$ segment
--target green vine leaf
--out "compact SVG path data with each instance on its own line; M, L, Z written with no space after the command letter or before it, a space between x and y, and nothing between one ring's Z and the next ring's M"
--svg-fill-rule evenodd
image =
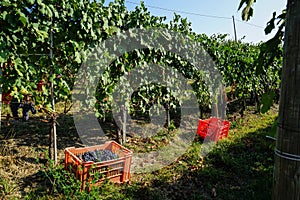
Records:
M272 90L270 93L266 93L262 95L261 106L261 111L262 113L266 113L271 107L273 104L273 100L275 96L275 94Z

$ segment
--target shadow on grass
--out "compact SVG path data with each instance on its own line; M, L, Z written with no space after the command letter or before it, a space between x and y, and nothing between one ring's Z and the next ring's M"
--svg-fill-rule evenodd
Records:
M227 199L271 199L273 165L274 161L273 156L274 141L266 139L265 136L270 130L271 126L248 133L242 136L221 141L218 144L204 159L195 165L195 155L184 155L183 158L170 166L153 173L148 181L137 183L134 188L128 187L122 191L130 197L134 197L134 199ZM170 174L170 170L175 173Z
M16 141L16 145L22 146L26 146L38 148L41 151L43 147L47 147L49 144L49 138L51 127L49 122L45 122L38 118L32 118L27 121L10 121L9 126L3 126L1 130L0 140L10 139L14 139ZM68 115L57 118L57 139L58 149L62 150L63 149L70 146L79 146L80 142L73 120L72 116Z

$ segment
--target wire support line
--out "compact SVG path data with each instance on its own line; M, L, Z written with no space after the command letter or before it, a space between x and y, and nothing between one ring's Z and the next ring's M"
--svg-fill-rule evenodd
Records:
M289 160L296 161L300 162L300 156L298 155L288 153L281 151L277 149L275 149L275 155L277 155L279 157Z
M238 20L238 22L246 24L250 26L254 26L255 27L264 29L264 27L262 26L251 23L246 22L241 20L236 19L237 22Z
M231 20L233 18L229 17L219 16L213 15L209 15L196 13L184 11L172 9L164 8L156 6L148 5L145 4L145 6L151 8L158 9L171 12L183 13L184 14L192 15L204 17L214 18L225 19ZM139 3L134 2L130 1L126 1L126 2L131 4L140 5Z
M178 10L165 8L145 4L146 7L162 10L166 11L171 12L181 13L191 15L203 17L213 18L220 19L232 20L232 17L221 16L211 15L197 13L185 11ZM236 21L258 28L265 28L262 26L258 25L251 23L250 23L236 19ZM138 3L126 0L126 2L132 4L137 5L141 5Z
M38 54L15 54L18 56L49 56L49 54L42 54L36 53Z

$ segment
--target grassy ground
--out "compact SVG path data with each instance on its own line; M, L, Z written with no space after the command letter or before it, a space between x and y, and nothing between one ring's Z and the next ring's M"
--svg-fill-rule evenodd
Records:
M60 164L56 166L47 160L46 153L50 128L49 124L42 122L40 117L32 118L29 122L25 122L3 123L0 135L0 199L130 199L248 199L270 199L272 186L273 158L274 141L266 138L270 132L274 121L277 115L277 108L273 108L266 114L255 114L248 110L244 117L231 122L231 127L228 138L220 141L208 155L203 158L198 157L202 142L196 139L193 145L177 161L155 172L140 174L132 174L130 183L118 185L107 182L103 183L102 187L95 189L88 194L79 192L78 185L71 176L62 169L63 153L64 148L71 146L80 146L80 142L71 116L63 116L58 118L58 143Z

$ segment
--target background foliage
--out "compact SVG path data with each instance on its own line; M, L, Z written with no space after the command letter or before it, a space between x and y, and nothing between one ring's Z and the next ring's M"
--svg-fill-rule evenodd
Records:
M242 41L235 42L227 39L225 35L216 35L209 37L205 35L194 33L188 20L175 14L173 20L166 24L164 17L152 16L142 2L134 11L127 11L123 0L117 0L104 7L104 1L75 0L69 1L45 0L29 0L20 2L15 0L5 0L0 3L1 16L0 21L1 26L0 33L0 63L3 63L1 80L3 93L10 93L21 100L24 91L32 92L36 104L50 105L50 82L54 83L56 101L70 99L72 89L77 71L85 60L89 52L102 41L120 32L134 28L162 27L177 31L185 34L195 41L200 42L212 57L224 78L223 82L227 85L228 101L239 102L242 113L246 105L246 100L256 103L259 111L266 109L270 103L266 103L265 99L270 99L278 91L280 79L279 74L281 67L281 49L280 44L275 56L264 51L265 44L249 44ZM163 63L176 68L181 68L186 77L195 80L193 86L197 94L200 109L204 111L209 109L211 99L199 72L194 72L190 64L176 56L169 53L152 50L140 50L123 55L112 64L108 84L104 87L100 84L97 94L98 103L107 105L113 90L114 84L125 72L129 72L133 67L146 62ZM50 33L51 29L53 33L53 60L49 59L50 45ZM45 83L41 91L37 91L37 84L40 80ZM54 70L50 77L51 65ZM269 24L274 24L275 17ZM191 73L195 75L186 75Z

